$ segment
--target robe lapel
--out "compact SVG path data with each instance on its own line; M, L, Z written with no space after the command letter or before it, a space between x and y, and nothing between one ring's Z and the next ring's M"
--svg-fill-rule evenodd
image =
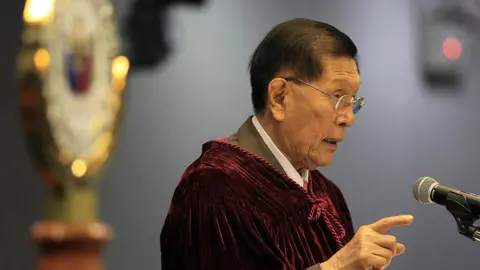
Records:
M267 146L260 135L255 127L252 122L252 116L250 116L242 125L235 134L227 138L227 142L234 144L241 147L258 156L261 157L270 163L276 168L282 172L286 173L285 172L281 165Z

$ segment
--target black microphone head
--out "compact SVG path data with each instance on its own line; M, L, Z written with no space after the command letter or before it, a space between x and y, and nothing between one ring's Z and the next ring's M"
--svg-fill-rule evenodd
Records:
M431 199L431 195L433 191L434 188L439 184L436 180L431 177L421 177L419 178L418 178L414 186L413 187L413 195L416 201L426 204L433 203Z

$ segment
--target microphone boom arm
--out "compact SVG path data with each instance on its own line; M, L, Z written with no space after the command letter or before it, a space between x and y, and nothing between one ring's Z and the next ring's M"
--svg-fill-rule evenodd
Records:
M448 211L453 215L457 224L458 232L468 238L474 241L480 241L480 227L474 225L475 222L480 219L480 215L476 214L472 211L470 206L466 199L463 195L453 192L449 192L446 199L445 206Z

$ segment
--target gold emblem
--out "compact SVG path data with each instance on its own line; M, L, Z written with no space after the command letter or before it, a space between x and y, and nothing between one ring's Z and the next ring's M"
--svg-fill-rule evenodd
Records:
M24 13L25 28L22 36L23 46L18 62L18 67L21 85L21 99L25 122L31 146L48 182L55 183L64 178L84 179L98 174L107 160L112 148L121 113L123 93L129 68L129 62L127 58L118 55L119 51L112 4L107 0L28 0L25 6Z
M21 105L30 150L42 172L42 177L47 185L44 198L45 212L44 220L33 225L31 232L41 251L37 269L71 269L80 267L82 269L104 269L100 254L100 246L112 238L112 229L99 221L98 196L96 184L113 147L122 109L123 92L129 67L128 59L118 55L118 46L112 4L107 0L27 0L24 11L25 26L22 37L23 46L18 59ZM62 252L67 246L68 252Z

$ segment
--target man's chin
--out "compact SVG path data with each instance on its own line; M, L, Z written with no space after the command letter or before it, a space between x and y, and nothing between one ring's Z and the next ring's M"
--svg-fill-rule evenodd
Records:
M323 167L331 165L332 161L333 163L334 155L332 154L325 154L327 155L323 155L319 158L315 160L312 160L311 164L309 164L309 170L314 170L320 167Z

